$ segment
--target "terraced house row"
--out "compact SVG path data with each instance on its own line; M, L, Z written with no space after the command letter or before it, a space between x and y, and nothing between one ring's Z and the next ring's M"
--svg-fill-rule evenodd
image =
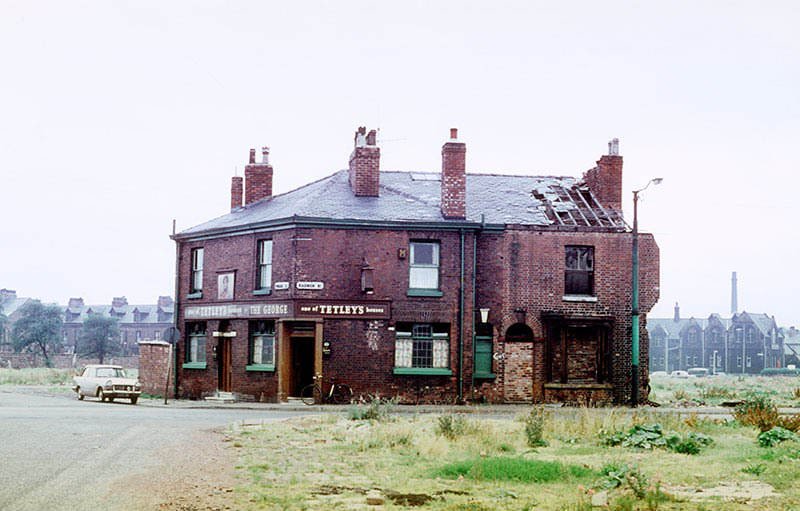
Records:
M287 401L320 374L326 389L332 381L349 383L356 395L377 394L407 402L484 400L494 402L624 402L631 396L631 234L622 216L622 161L616 140L609 144L609 152L581 177L527 176L466 172L466 146L453 128L442 148L442 172L382 171L375 130L357 129L348 168L284 194L273 196L268 147L258 163L253 149L243 177L232 178L230 213L174 235L178 248L177 322L182 334L177 349L176 391L180 397L199 398L223 391L265 401ZM642 360L649 360L644 317L659 297L659 250L651 234L640 234ZM641 366L641 399L646 399L647 363Z

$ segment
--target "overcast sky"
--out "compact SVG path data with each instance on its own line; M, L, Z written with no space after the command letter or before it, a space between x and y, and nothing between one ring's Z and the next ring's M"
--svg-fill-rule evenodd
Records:
M639 208L641 229L655 233L661 249L661 300L651 315L669 318L677 300L685 317L730 312L730 272L739 272L739 309L774 314L780 325L800 325L800 272L793 266L800 249L797 227L800 160L800 10L795 2L465 2L226 2L0 1L0 287L16 289L19 294L62 303L77 295L92 303L109 303L113 296L126 295L131 303L151 303L174 290L174 244L168 237L175 217L179 231L228 212L230 176L242 170L251 147L270 146L276 194L346 168L356 126L379 128L383 170L439 171L440 149L452 126L466 143L468 172L579 176L606 152L609 139L619 137L624 162L624 199L630 220L631 191L660 176L664 183L643 193Z

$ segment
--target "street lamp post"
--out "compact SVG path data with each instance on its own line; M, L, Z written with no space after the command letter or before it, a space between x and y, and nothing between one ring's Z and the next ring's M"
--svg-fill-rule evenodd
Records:
M634 407L638 406L639 400L639 333L639 259L638 226L638 203L639 193L642 192L652 184L658 185L662 182L663 178L653 178L648 182L646 186L638 190L633 190L633 201L634 209L632 239L632 308L631 312L632 332L631 341L632 339L631 396L631 405Z

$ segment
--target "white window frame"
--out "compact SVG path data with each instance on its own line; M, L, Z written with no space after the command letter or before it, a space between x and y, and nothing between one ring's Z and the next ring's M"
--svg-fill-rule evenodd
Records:
M190 293L195 293L202 292L203 284L204 247L193 248L191 252L191 272Z
M252 327L252 332L250 336L249 365L260 366L274 366L275 362L275 336L274 325L271 330L267 329L259 330L257 324L259 323L254 323ZM264 360L264 349L265 343L269 343L272 347L271 352L271 356L269 360Z
M440 286L440 247L440 242L436 241L410 241L409 260L409 289L439 290ZM432 247L432 255L433 263L419 263L415 261L416 253L416 246L429 245ZM435 273L435 282L432 284L429 282Z
M258 241L258 268L257 275L258 281L256 284L258 290L271 290L272 284L272 270L273 248L273 239L266 239Z
M427 369L449 369L449 352L450 344L449 335L444 332L436 332L433 324L425 324L421 323L412 325L407 329L396 331L395 362L395 367L400 368ZM431 343L430 352L430 364L419 364L419 355L415 356L415 352L421 348L423 343Z

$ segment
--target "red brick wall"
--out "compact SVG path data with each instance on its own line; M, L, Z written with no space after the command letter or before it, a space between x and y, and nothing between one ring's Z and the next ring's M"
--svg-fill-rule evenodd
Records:
M610 343L612 353L611 372L615 401L622 402L629 396L631 355L630 341L631 283L631 233L607 233L540 231L521 228L507 231L504 235L480 236L478 254L492 254L478 259L479 290L478 307L491 307L490 317L501 340L509 326L516 322L515 308L526 309L526 322L533 330L537 348L533 362L533 370L536 375L534 394L540 396L545 377L545 366L543 342L545 335L541 316L543 312L590 317L614 317ZM651 234L642 234L640 238L640 306L641 315L640 377L643 399L646 394L647 381L648 339L644 329L645 315L658 300L659 278L658 248ZM563 301L565 260L564 251L566 245L586 245L595 247L595 293L598 301L592 303ZM514 374L514 368L506 369L511 343L501 343L497 347L506 353L506 360L495 362L497 366L495 372L507 378ZM518 383L498 381L507 391ZM512 390L518 395L521 390Z
M324 339L332 341L332 355L322 362L326 381L333 376L350 384L357 393L377 393L396 396L411 402L424 387L435 387L425 392L427 396L456 394L458 319L458 287L460 272L460 236L452 232L309 229L298 228L262 234L252 234L180 244L179 325L184 332L183 306L217 303L217 271L236 270L234 300L238 302L310 298L354 300L392 300L392 321L348 320L324 320ZM450 323L450 358L453 377L394 376L394 332L388 329L396 321ZM407 253L410 241L427 239L440 241L440 287L443 297L407 297L409 260ZM273 373L244 373L248 351L246 334L233 339L233 387L236 392L250 394L259 399L262 393L273 397L278 389ZM217 367L211 352L217 340L207 339L207 370L179 369L182 396L197 398L214 392L217 382ZM273 282L291 282L289 290L275 291L268 297L254 295L257 240L273 238ZM204 246L203 298L188 300L191 249ZM465 394L469 389L472 352L471 308L465 314L464 341ZM365 295L360 289L360 274L364 259L374 268L374 295ZM465 282L471 288L472 235L465 235ZM297 290L294 285L298 281L323 281L325 288L319 291ZM238 332L247 332L246 321L233 320L230 327ZM465 307L470 308L473 298L471 290L465 289ZM219 321L207 321L208 333L218 328ZM181 342L179 357L186 356ZM406 256L399 257L399 249L406 250Z
M169 383L167 386L168 366L170 362L170 353L169 344L165 342L153 341L151 342L143 342L139 344L140 355L139 366L139 378L142 383L142 391L149 394L163 396L166 389L170 398L174 397L174 372L169 373Z
M456 232L361 230L299 228L268 233L243 235L181 244L179 297L181 302L179 324L184 331L183 306L216 303L217 271L236 271L235 298L237 302L310 298L326 298L347 300L384 299L392 301L391 321L345 320L325 319L324 336L332 345L332 355L323 362L326 380L333 376L350 384L357 394L375 393L400 397L405 401L455 395L457 379L458 299L460 238ZM482 233L478 238L477 308L490 308L489 321L494 325L495 353L505 356L493 362L496 380L481 381L474 390L471 386L472 354L472 234L465 235L464 396L495 400L544 400L545 369L542 312L614 318L610 342L612 352L611 373L615 400L622 403L629 394L631 269L631 233L562 232L515 228L502 233ZM395 322L450 323L452 377L394 376L394 332L389 329ZM441 242L440 297L407 297L409 259L398 257L398 249L407 249L411 240L435 239ZM596 303L564 301L564 247L568 245L594 245ZM647 385L648 342L643 318L658 298L658 248L650 234L640 237L642 336L641 342L642 396ZM243 369L247 361L247 322L234 319L231 328L242 333L233 340L233 390L255 396L275 396L277 385L273 373L247 373ZM273 282L290 281L290 288L267 297L253 295L258 239L273 238ZM217 370L211 351L216 341L209 336L206 370L181 369L181 396L198 397L216 390ZM187 300L191 248L205 247L203 299ZM505 330L516 321L515 308L526 309L526 322L533 330L535 343L504 343ZM365 259L374 269L374 294L366 296L360 290L360 270ZM324 281L325 289L318 291L296 290L293 284L298 281ZM208 321L208 333L218 328L218 321Z

